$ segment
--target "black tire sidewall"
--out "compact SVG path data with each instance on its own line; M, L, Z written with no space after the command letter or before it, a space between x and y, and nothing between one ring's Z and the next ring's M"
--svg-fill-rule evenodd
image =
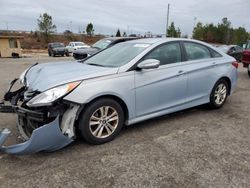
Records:
M210 107L215 109L220 108L224 105L227 99L229 91L229 87L227 81L223 79L219 79L221 80L218 80L214 86L212 91L210 95L210 104L209 102ZM215 102L215 98L214 97L215 91L218 86L219 85L221 84L224 84L226 86L227 90L226 98L225 99L221 105L220 103L220 105Z
M116 101L112 99L106 98L101 98L103 99L99 99L86 106L85 110L80 114L79 119L78 126L80 133L84 140L91 144L102 144L111 141L118 135L120 131L123 126L124 122L124 113L122 108L120 104ZM118 113L119 119L119 123L116 129L113 133L113 134L106 138L97 138L91 134L89 127L89 120L91 116L98 108L102 107L103 106L110 106L114 108Z

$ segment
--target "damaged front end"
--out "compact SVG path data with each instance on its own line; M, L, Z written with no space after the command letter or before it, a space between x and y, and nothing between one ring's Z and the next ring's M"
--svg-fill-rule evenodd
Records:
M12 154L29 154L44 151L50 152L58 150L70 144L74 140L75 136L74 124L77 118L77 116L80 110L81 106L77 104L73 104L69 102L65 101L61 98L57 100L49 105L37 106L31 106L27 105L28 102L38 96L42 92L33 91L26 86L23 86L19 89L15 91L11 91L18 79L14 79L11 83L9 88L4 97L4 101L0 103L0 113L16 113L18 116L18 129L21 135L25 142L20 144L8 146L3 145L10 134L10 131L7 129L3 129L0 133L0 152Z

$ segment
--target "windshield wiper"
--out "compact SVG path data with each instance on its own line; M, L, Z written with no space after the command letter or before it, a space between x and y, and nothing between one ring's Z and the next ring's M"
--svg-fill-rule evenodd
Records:
M104 67L106 66L98 64L92 63L87 63L85 64L96 66Z

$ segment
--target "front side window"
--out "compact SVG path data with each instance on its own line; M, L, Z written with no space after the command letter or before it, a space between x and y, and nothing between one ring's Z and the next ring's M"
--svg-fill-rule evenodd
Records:
M189 60L195 60L211 58L211 55L209 49L207 47L200 44L188 42L184 42L184 46L186 50L187 58Z
M9 39L9 44L10 48L18 48L17 39Z
M175 43L171 43L165 44L159 47L158 47L152 51L144 57L144 60L149 59L156 59L160 61L160 65L172 64L173 63L181 62L181 51L180 44L176 42Z

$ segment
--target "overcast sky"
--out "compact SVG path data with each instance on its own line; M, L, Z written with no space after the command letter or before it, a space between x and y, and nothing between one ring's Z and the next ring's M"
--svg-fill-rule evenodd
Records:
M41 13L47 12L52 16L58 32L62 32L67 29L77 32L86 28L87 23L92 22L94 25L95 33L116 34L117 28L130 33L139 33L143 34L149 30L155 34L161 34L165 33L167 14L167 4L170 3L170 22L174 21L175 25L180 28L183 34L191 35L194 24L194 17L198 18L196 22L200 21L204 23L219 23L223 17L228 17L234 27L244 26L250 32L250 21L249 17L250 7L250 0L190 0L186 1L180 0L98 0L14 0L0 0L0 29L11 29L24 30L28 31L37 29L37 19Z

